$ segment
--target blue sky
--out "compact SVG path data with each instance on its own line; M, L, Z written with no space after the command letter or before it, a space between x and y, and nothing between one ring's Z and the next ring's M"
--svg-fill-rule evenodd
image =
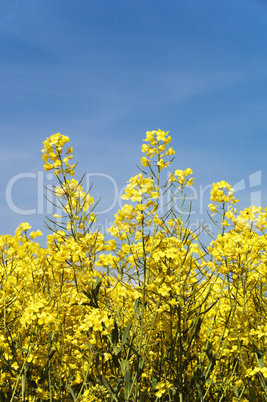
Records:
M203 219L208 201L208 191L204 191L210 184L224 179L237 187L241 206L248 206L252 199L267 206L267 166L266 162L267 128L267 1L253 0L187 0L144 1L48 0L0 0L0 128L1 134L0 159L0 234L13 233L20 222L29 222L34 230L42 229L45 215L52 213L43 197L43 185L56 184L42 170L41 150L43 141L56 131L69 136L79 164L78 176L84 173L95 174L92 194L96 199L101 196L100 211L109 210L98 217L105 227L120 205L114 194L114 188L120 191L130 177L139 172L136 167L141 157L141 145L147 130L161 129L170 132L176 154L173 169L192 167L195 179L195 218Z

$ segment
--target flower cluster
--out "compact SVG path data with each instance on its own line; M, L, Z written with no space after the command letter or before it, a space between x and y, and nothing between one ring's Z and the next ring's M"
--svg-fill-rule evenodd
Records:
M175 151L168 145L171 141L171 137L167 135L170 132L165 132L161 130L156 131L151 131L146 133L146 138L144 141L149 143L142 145L142 152L146 154L146 156L141 158L141 164L145 167L153 165L152 158L157 154L157 159L156 164L160 170L169 166L170 162L164 162L164 157L174 155Z
M231 187L231 185L223 180L217 183L213 183L211 191L211 198L210 196L211 201L214 201L220 203L227 203L234 204L239 201L235 199L233 195L233 191L234 191Z
M74 176L74 169L76 165L70 165L69 162L73 157L73 148L68 148L66 152L66 156L62 159L63 145L69 141L69 137L57 133L50 136L47 140L43 142L44 147L42 150L43 155L42 158L45 163L43 169L47 171L55 169L54 175L60 176L61 172L62 166L65 165L65 169L64 170L65 174L69 174L70 176Z
M175 170L176 171L172 174L170 174L169 178L169 182L177 182L181 185L179 186L186 186L191 187L194 183L194 178L189 178L187 177L193 173L193 171L189 168L185 169L187 170L179 170L181 169Z

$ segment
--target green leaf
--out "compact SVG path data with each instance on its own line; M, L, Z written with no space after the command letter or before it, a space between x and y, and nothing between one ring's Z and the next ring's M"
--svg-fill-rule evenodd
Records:
M72 389L68 383L67 387L69 390L72 397L74 401L76 400L75 395Z
M116 322L114 319L114 328L112 329L112 333L111 338L113 346L117 346L118 340L119 340L119 336L118 327Z
M215 364L216 361L215 356L213 353L212 347L212 343L209 341L208 340L207 346L206 353L210 361L211 361Z
M22 352L27 353L27 349L23 348L21 345L17 344L17 346Z
M111 398L116 402L118 402L119 401L116 395L116 393L114 389L108 381L104 375L98 375L100 376L96 377L97 382L98 382L102 385L107 389L109 393Z
M138 371L137 375L138 373L137 378L139 382L140 379L144 369L145 359L144 357L139 363Z
M256 356L259 367L262 368L264 367L264 355L259 349L256 353Z
M130 335L130 330L132 325L132 321L130 321L130 322L126 328L124 332L122 337L122 341L120 346L118 350L118 354L121 351L125 344L128 340Z
M210 374L214 367L216 363L216 358L214 354L213 355L212 344L209 340L208 342L206 351L206 355L207 355L209 359L209 363L207 368L204 374L205 381L207 381L210 375Z
M132 384L129 371L129 362L127 362L127 366L125 372L124 380L125 386L125 398L127 402L130 396Z
M202 318L198 317L197 323L195 329L193 336L193 337L198 338L199 336L199 334L202 322Z
M95 283L93 286L92 290L92 294L95 301L97 302L98 298L98 296L102 280L102 278L99 278Z
M235 396L236 397L238 398L239 396L238 389L237 391L237 386L234 384L232 384Z
M125 358L125 360L123 359L121 360L120 361L120 365L122 374L125 375L126 363L127 362Z
M85 290L82 291L82 293L90 300L90 304L93 308L94 307L98 308L98 296L102 280L102 278L99 278L94 284L91 288L89 292ZM85 302L84 305L86 304Z
M51 360L54 355L56 351L54 350L49 354L48 359L49 360Z

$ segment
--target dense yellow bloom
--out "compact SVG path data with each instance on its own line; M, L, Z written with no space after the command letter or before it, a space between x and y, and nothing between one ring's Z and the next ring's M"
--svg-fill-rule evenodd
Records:
M213 183L213 185L211 191L211 198L210 196L211 201L215 201L220 203L224 202L233 204L239 201L235 199L233 195L233 191L234 191L231 187L229 183L228 183L223 180L223 181L217 183Z
M149 401L198 400L202 394L208 402L216 400L253 400L255 394L260 402L266 394L267 316L266 312L267 278L267 209L252 206L238 212L232 205L236 203L231 186L225 181L212 184L210 212L221 214L221 228L206 248L199 239L196 231L190 230L184 187L193 185L192 169L175 169L162 184L162 169L170 165L170 156L175 154L167 131L156 130L147 132L141 160L142 171L128 181L123 198L128 201L115 215L107 240L94 225L98 217L93 209L94 198L83 190L82 183L73 177L76 165L68 164L73 157L73 148L63 149L69 138L58 133L51 136L44 143L43 153L44 169L53 170L58 181L53 193L60 201L62 214L53 214L54 218L61 218L47 237L46 247L42 247L34 240L43 233L39 230L30 232L31 226L27 223L20 224L13 235L0 236L0 309L0 399L27 400L45 399L79 401L144 400ZM169 191L181 197L181 209L177 217L174 200L169 201L167 213L162 207L162 194ZM215 202L223 204L220 212Z
M55 170L54 174L59 177L63 171L67 174L74 176L74 171L75 165L70 165L69 162L73 157L72 152L73 154L73 150L71 147L67 149L67 156L62 159L63 145L69 142L69 137L63 135L59 133L51 135L47 140L43 142L44 148L40 151L43 153L42 158L44 162L44 170L48 171L51 170ZM62 167L64 163L65 167Z
M142 144L142 152L146 154L146 157L141 157L141 165L145 167L150 166L158 166L159 172L164 168L168 167L171 161L165 161L165 158L175 154L175 151L168 145L171 141L171 136L167 137L168 133L161 130L156 131L146 132L146 139L143 141L149 142L149 144ZM156 160L152 161L154 156L156 156Z

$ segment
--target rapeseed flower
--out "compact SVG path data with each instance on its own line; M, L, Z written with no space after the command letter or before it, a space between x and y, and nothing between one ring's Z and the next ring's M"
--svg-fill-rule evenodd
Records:
M70 146L64 153L64 146L70 139L58 132L45 140L43 151L44 170L54 170L58 184L53 191L62 208L62 215L54 214L55 227L47 237L46 247L42 247L34 240L43 233L31 230L30 223L22 223L13 235L0 236L0 305L0 347L2 354L0 362L0 399L10 400L35 399L98 401L117 399L125 400L198 400L201 394L208 401L249 399L254 394L261 402L266 394L266 370L264 361L267 349L266 301L267 287L267 241L265 231L267 224L267 209L252 206L239 212L232 207L236 202L230 184L224 181L212 184L210 211L222 215L220 231L206 248L190 228L184 188L193 184L192 169L175 169L167 181L162 179L162 170L172 162L169 157L175 154L168 131L155 130L147 132L142 149L141 165L146 169L129 180L122 199L129 200L115 215L107 241L99 230L92 230L98 217L93 209L94 198L83 190L82 182L74 178L76 164L69 165L74 153ZM181 197L181 213L177 216L173 197L166 213L161 206L161 194L170 190Z

